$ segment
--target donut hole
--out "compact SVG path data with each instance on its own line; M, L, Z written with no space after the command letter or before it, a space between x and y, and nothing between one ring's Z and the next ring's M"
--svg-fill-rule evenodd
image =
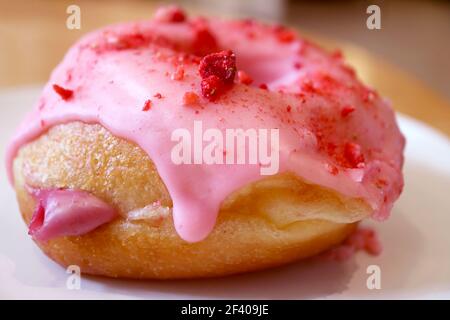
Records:
M291 82L297 73L295 67L294 68L296 56L290 47L284 49L276 48L270 48L259 46L255 46L250 52L247 48L238 46L232 49L236 54L238 70L242 70L250 76L253 80L252 86L258 86L262 84L265 84L270 87L282 85Z
M252 62L252 58L240 56L237 65L238 70L242 70L246 72L253 80L252 85L257 86L264 84L268 85L270 87L282 83L286 76L290 71L286 63L277 61L271 61L267 58Z

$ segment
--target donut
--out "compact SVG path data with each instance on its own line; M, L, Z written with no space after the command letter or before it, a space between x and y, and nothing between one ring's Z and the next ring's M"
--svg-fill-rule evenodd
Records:
M359 222L368 217L381 221L387 218L403 187L402 165L405 140L399 129L391 105L375 91L361 83L339 51L329 53L287 27L250 20L224 20L202 17L189 17L181 8L171 6L159 9L152 19L109 26L86 35L73 46L52 73L37 102L18 128L7 148L6 165L10 181L15 189L21 214L31 237L46 255L64 267L78 264L82 273L122 278L159 279L214 277L262 269L313 256L339 245L354 232Z

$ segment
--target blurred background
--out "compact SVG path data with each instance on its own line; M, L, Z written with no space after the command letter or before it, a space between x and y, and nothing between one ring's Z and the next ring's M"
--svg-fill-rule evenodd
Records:
M445 102L434 100L434 104L446 105L447 112L436 113L440 128L450 132L450 79L450 2L441 0L416 1L331 1L257 0L202 0L182 1L169 1L180 4L193 14L208 14L227 17L254 17L264 20L283 23L297 28L309 37L333 40L324 42L332 46L341 46L345 43L353 44L371 54L372 74L384 66L372 61L379 59L407 72L409 78L419 82ZM84 33L109 23L137 19L145 19L151 16L156 7L169 2L146 0L130 0L126 1L106 0L93 1L83 0L35 0L31 1L17 0L0 0L0 89L29 84L44 83L48 78L50 72L61 59L70 45ZM72 4L77 4L81 9L81 30L66 29L67 7ZM366 27L367 7L372 4L378 5L381 10L381 30L370 30ZM427 106L409 113L415 116L427 120ZM369 63L359 54L352 54L359 68L364 69L364 63ZM413 105L416 99L412 97L404 103L400 111L408 113L408 104ZM385 74L383 80L378 83L369 83L383 87L390 78L390 74ZM410 95L415 93L411 87Z

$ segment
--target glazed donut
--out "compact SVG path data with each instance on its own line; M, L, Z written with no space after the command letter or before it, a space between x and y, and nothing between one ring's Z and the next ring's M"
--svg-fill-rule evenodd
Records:
M358 222L369 216L379 220L386 219L403 186L402 172L404 140L388 102L359 82L353 70L345 64L340 52L328 53L284 27L268 25L251 20L226 21L203 18L190 18L179 8L167 7L159 10L152 20L110 26L85 36L69 50L62 62L53 72L33 110L22 123L7 149L7 170L16 191L21 213L32 238L49 257L63 266L78 265L83 273L125 278L187 278L219 276L262 269L318 254L341 243L354 231ZM227 136L232 128L242 139L233 146L218 139ZM268 141L259 138L269 131L276 132ZM256 140L259 159L252 158ZM271 159L264 158L263 148Z

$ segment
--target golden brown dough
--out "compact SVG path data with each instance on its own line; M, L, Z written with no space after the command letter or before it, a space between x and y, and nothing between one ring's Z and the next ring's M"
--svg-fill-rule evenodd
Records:
M345 198L330 190L304 182L290 174L282 174L259 181L234 192L222 204L217 224L206 240L196 243L187 243L178 236L174 228L170 211L172 201L151 160L138 146L114 136L101 126L74 122L56 126L35 141L23 147L14 162L15 187L24 222L29 223L35 206L34 200L25 189L25 184L40 188L69 188L85 190L113 205L120 214L119 218L83 236L58 238L38 244L48 256L63 266L78 264L83 273L128 278L188 278L218 276L266 268L317 254L339 243L353 231L358 221L370 214L370 209L363 200ZM147 209L156 201L163 206L158 210Z

